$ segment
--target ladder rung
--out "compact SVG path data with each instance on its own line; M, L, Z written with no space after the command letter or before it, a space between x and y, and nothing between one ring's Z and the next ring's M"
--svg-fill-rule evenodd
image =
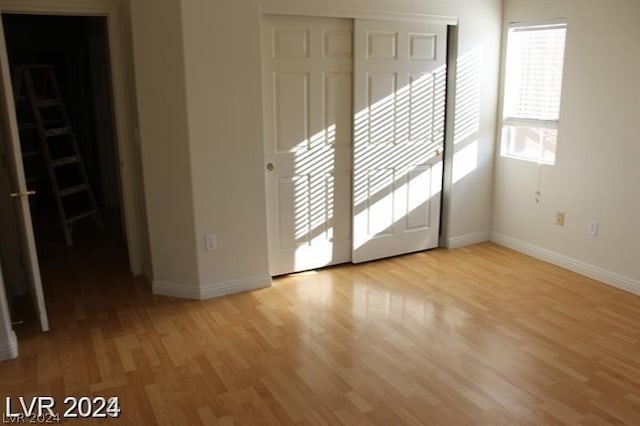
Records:
M51 161L51 166L53 167L57 167L65 165L72 164L76 163L80 161L80 157L77 155L71 155L73 156L64 157L57 159Z
M73 194L87 190L89 190L89 187L87 183L83 183L75 186L69 187L65 189L59 191L58 194L60 197L64 197Z
M37 156L38 154L38 152L36 151L31 151L27 152L23 152L22 155L23 159Z
M64 135L72 133L71 132L71 128L69 127L59 127L61 128L57 128L49 129L45 130L45 136L48 137Z
M62 101L60 99L56 98L51 98L53 99L45 99L37 100L37 106L40 108L52 107L56 106L60 106L62 105Z
M95 209L82 213L67 219L66 220L67 223L71 223L78 220L86 217L91 216L97 213L97 211L98 210Z

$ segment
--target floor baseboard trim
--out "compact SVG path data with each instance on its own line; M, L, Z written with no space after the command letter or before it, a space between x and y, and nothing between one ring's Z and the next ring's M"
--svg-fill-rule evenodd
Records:
M18 357L18 342L16 337L15 332L11 331L8 342L0 346L0 361L12 359Z
M577 273L599 281L622 290L638 295L640 295L640 281L636 280L561 254L523 242L503 234L497 233L491 233L491 241L497 244L564 268Z
M206 284L199 288L187 287L174 283L159 281L154 281L152 285L152 290L154 294L158 295L189 299L198 300L203 300L242 292L254 290L271 286L271 277L268 275L260 275L237 280L232 280L214 283Z
M154 295L166 296L179 298L199 300L199 296L200 294L199 289L191 287L185 287L184 285L176 283L161 281L153 281L152 287L152 291Z
M259 275L239 280L233 280L208 284L204 285L201 289L200 299L207 299L248 291L255 290L271 286L272 282L270 275Z
M450 238L446 242L446 247L450 249L460 248L471 245L489 241L490 239L490 231L483 231Z

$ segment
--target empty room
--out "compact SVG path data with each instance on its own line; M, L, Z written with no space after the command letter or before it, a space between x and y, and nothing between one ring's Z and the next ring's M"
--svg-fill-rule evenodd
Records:
M0 0L0 385L3 423L137 424L554 425L638 425L640 421L640 169L640 139L635 125L640 122L640 4L635 0L217 0Z

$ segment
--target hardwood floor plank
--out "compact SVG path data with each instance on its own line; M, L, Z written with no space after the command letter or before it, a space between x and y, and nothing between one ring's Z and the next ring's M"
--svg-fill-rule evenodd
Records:
M126 261L114 248L98 250L102 258L89 254L49 261L42 266L52 332L41 334L34 317L25 317L25 323L15 327L20 341L20 358L0 363L0 392L12 397L50 395L60 402L67 396L119 396L123 415L113 424L262 424L395 424L473 425L637 424L640 420L640 298L493 244L482 244L455 250L436 250L359 265L346 265L276 278L271 288L200 302L153 296L144 280L128 276Z

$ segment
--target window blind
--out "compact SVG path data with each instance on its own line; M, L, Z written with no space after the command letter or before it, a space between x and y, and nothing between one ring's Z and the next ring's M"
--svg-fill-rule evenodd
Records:
M559 117L566 31L566 25L554 25L514 28L510 30L507 57L507 75L505 99L505 118L530 120L557 121Z

